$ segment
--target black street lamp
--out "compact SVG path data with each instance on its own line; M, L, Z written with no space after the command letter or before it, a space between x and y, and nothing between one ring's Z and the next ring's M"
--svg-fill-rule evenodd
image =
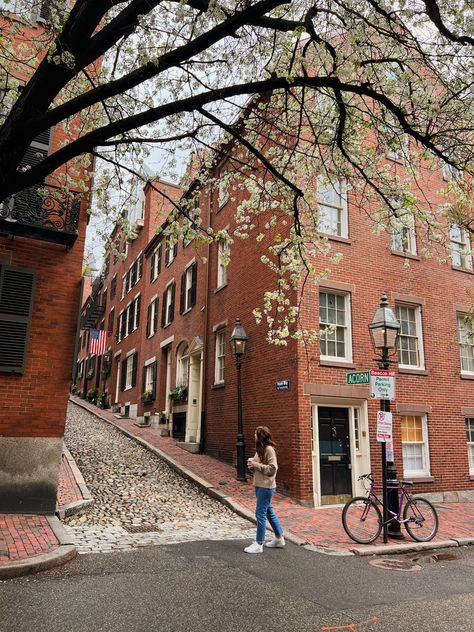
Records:
M382 356L378 365L380 369L388 370L390 365L389 350L397 349L400 325L393 311L389 306L386 293L382 293L380 305L375 314L369 328L374 350ZM386 461L386 444L382 441L382 469L384 504L384 542L387 542L387 534L394 538L401 538L400 522L392 520L387 527L387 506L393 513L398 513L398 490L396 489L397 473L394 461ZM390 399L382 399L381 404L381 409L386 412L391 412ZM387 492L387 482L389 482L391 489Z
M243 430L242 401L241 388L241 366L242 358L245 353L248 338L239 318L236 318L236 323L230 339L230 344L232 352L236 359L237 377L237 390L238 412L237 444L236 442L237 454L237 481L246 482L245 465L245 448Z

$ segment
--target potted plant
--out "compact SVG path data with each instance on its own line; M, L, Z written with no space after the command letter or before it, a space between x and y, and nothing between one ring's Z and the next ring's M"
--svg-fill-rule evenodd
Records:
M168 420L168 415L167 411L161 411L159 414L159 424L162 425L166 424Z
M188 390L187 386L185 385L180 385L169 391L168 397L174 402L184 400L187 398Z
M141 400L143 404L147 404L153 401L153 395L152 391L148 390L145 390L142 394L141 396Z
M94 388L89 389L87 393L87 400L91 403L96 405L99 397L99 391L98 387L94 387Z

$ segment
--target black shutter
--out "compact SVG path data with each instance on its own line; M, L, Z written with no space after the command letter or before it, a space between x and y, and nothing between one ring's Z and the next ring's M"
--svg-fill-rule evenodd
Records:
M142 384L141 393L143 393L145 392L146 382L146 376L147 368L145 365L142 370Z
M163 294L162 305L162 310L161 327L163 328L165 325L166 321L166 317L167 301L166 302L167 291L165 290Z
M33 298L35 282L35 273L31 270L6 266L0 266L0 371L20 373L24 373L26 361L26 353L32 314Z
M180 297L180 305L179 312L181 315L185 311L185 307L186 285L186 272L184 272L181 276Z
M156 252L151 255L150 262L150 282L153 282L154 280L154 272L156 256Z
M173 246L173 259L176 258L178 250L178 243L177 240Z
M156 397L156 392L157 372L157 362L155 361L152 365L152 395L153 401Z
M139 352L135 352L133 355L132 366L132 374L131 385L132 387L136 386L137 374L138 353Z
M158 317L159 301L157 297L154 301L155 305L154 315L153 330L155 334L157 331L158 321Z
M126 319L128 324L127 327L127 333L130 334L133 328L133 324L135 303L133 301L128 307L126 311L127 313L127 319Z
M137 328L138 328L140 324L141 304L141 295L137 297L136 302L136 314L135 321L136 319Z
M139 259L138 260L138 266L137 281L142 277L143 267L143 255L140 255Z
M196 301L197 279L197 262L192 263L192 282L191 289L190 306L188 307L192 307L195 305Z
M43 0L40 7L38 17L38 21L42 21L49 22L51 21L51 0Z
M121 315L120 332L120 339L122 340L125 336L127 332L126 331L126 326L127 320L126 318L127 314L127 310L124 310Z
M165 258L164 256L165 262L164 260L165 266L168 266L170 257L170 245L168 241L166 241L165 244Z
M150 337L150 333L151 315L152 303L150 303L147 309L147 313L146 332L146 336L147 338Z
M157 249L156 256L158 260L157 274L159 275L161 271L162 257L162 243L160 243Z
M175 284L174 280L171 286L171 293L170 310L169 314L170 314L169 320L170 324L172 322L174 318L174 314L175 298L176 282Z
M125 390L126 379L127 367L127 358L126 358L122 361L121 370L121 379L120 390L123 391Z

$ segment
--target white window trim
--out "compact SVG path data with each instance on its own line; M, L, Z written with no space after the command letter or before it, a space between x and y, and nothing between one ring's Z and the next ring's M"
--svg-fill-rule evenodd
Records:
M321 179L318 179L316 194L318 209L321 207L326 207L336 209L340 209L341 213L341 230L340 234L337 232L327 232L320 229L321 233L330 236L336 236L344 238L348 238L348 213L347 190L347 183L343 180L339 180L335 181L339 184L340 201L340 205L336 206L318 198L318 190L320 186L324 188L324 185L319 183ZM332 186L331 181L328 186Z
M191 302L192 276L192 263L186 267L184 272L185 274L184 302L184 312L185 312L191 309Z
M146 364L144 365L145 371L145 377L144 392L148 391L152 392L153 390L153 363L149 363L151 364Z
M129 352L126 357L126 373L125 386L124 390L130 390L132 387L133 364L133 353L135 352Z
M451 225L449 234L450 240L451 262L454 267L460 268L468 270L472 270L473 266L471 251L471 243L469 234L467 230L456 225ZM451 230L455 228L460 232L460 240L453 239ZM461 264L455 263L454 258L455 254L458 254L465 263L464 266L462 261Z
M140 293L138 293L135 297L132 302L135 303L134 310L134 319L132 328L132 332L138 329L137 309L138 303L140 299Z
M416 441L402 442L402 451L403 473L404 477L407 478L414 477L412 478L431 476L430 455L428 435L428 429L427 416L426 414L412 413L405 413L401 416L411 417L409 416L417 417L421 417L422 423L423 442ZM424 470L406 470L403 458L403 444L419 444L421 443L424 447L424 462L425 466Z
M474 476L474 441L467 441L468 460L469 466L469 472L470 476ZM472 417L466 417L465 419L466 425L466 429L467 427L467 420L472 421L474 428L474 418Z
M188 386L189 380L190 357L189 354L189 346L186 344L181 344L178 350L176 366L176 386L181 386L185 385ZM183 361L186 357L187 361L187 374L188 375L184 376L183 365Z
M410 225L405 225L398 229L392 227L391 240L391 248L393 252L411 255L417 256L416 229L414 223ZM397 248L394 242L396 234L402 232L402 240L403 238L403 231L408 230L407 241L407 249L405 250Z
M461 345L465 346L465 343L461 343L460 338L460 320L464 320L465 314L457 312L456 316L457 332L459 351L459 359L460 363L461 375L474 375L474 371L470 371L465 369L463 369L462 362L461 349ZM474 352L474 338L472 344L473 345L468 345L473 347Z
M226 331L223 327L215 332L215 360L214 383L216 385L225 383L225 347L226 341L225 339ZM219 356L220 347L220 343L219 341L222 334L224 336L223 347L223 354ZM221 380L219 368L223 365L223 377Z
M320 359L329 360L332 362L351 363L353 361L352 338L351 306L351 294L347 292L342 292L330 289L331 288L320 288L319 293L333 294L344 297L345 318L347 324L345 328L345 339L344 341L346 352L344 357L325 355L320 352ZM321 324L320 319L320 308L319 311L319 324Z
M121 300L123 300L126 294L127 275L127 273L122 276L122 285L121 296Z
M217 243L217 289L226 286L228 281L227 274L227 265L222 262L221 257L222 254L229 251L228 245L224 240L220 239Z
M169 325L172 321L169 317L169 309L171 302L171 293L173 282L173 280L171 280L166 287L164 295L165 305L164 307L165 311L165 318L164 325L165 327Z
M161 244L160 244L153 250L151 261L152 259L152 275L151 282L154 282L158 277L159 276L158 271L158 253L159 251L161 255Z
M219 211L229 202L230 198L230 189L229 172L229 168L227 164L223 164L219 170L219 176L217 184L217 211Z
M396 302L396 308L403 307L415 310L415 316L416 334L418 345L419 365L408 365L398 362L399 368L403 368L415 370L425 370L424 346L423 343L422 314L421 306L419 305Z
M149 333L148 338L150 338L156 334L157 330L154 329L155 316L157 320L158 316L156 315L158 302L157 304L157 295L155 295L150 301L149 305L151 306L150 315L150 320Z

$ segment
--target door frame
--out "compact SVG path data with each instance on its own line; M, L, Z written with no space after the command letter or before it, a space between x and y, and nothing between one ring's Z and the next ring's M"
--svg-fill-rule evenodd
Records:
M344 408L348 409L349 417L349 439L352 495L362 493L361 483L357 481L358 476L370 471L370 447L368 425L368 409L367 400L363 399L358 400L329 397L313 397L311 401L311 454L314 507L321 506L320 462L319 445L319 430L318 407ZM356 433L356 420L359 425Z

